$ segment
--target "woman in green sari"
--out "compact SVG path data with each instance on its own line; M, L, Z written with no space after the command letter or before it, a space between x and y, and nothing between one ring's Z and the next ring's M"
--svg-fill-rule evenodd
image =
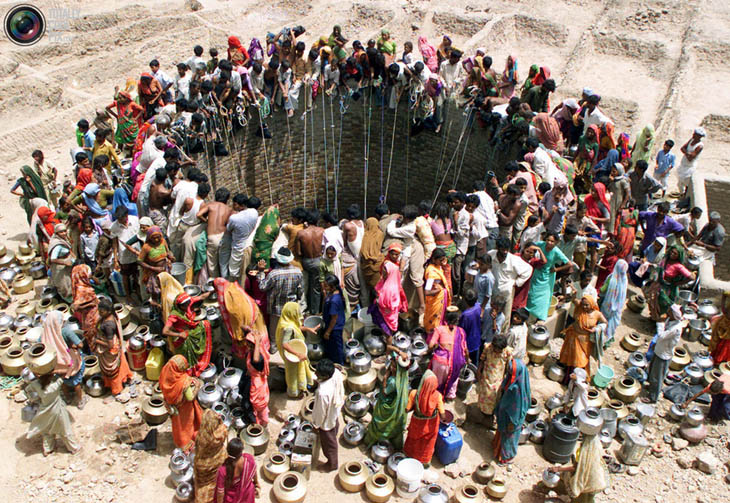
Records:
M340 25L335 25L331 34L328 39L327 45L331 47L333 53L337 60L343 61L347 58L347 54L345 50L345 45L347 41L342 35Z
M198 297L192 297L183 292L177 295L161 334L169 338L170 344L175 354L183 355L190 364L188 374L197 377L209 365L212 351L212 333L210 323L207 319L196 321L196 315L193 306L208 297L209 292Z
M403 436L406 426L407 415L406 408L408 400L409 390L408 369L409 363L407 359L401 365L401 359L393 355L387 368L382 382L382 386L373 410L372 419L368 427L365 439L366 445L371 446L377 441L388 440L397 450L401 450L403 443Z
M32 199L39 198L49 201L42 181L38 174L29 166L26 165L21 168L22 177L18 178L15 184L11 189L11 194L15 195L20 197L20 205L25 210L28 223L30 224L34 211L30 203Z
M651 319L656 322L663 321L667 316L670 307L675 301L681 286L690 281L695 279L695 275L684 266L684 249L676 244L668 248L663 265L655 267L651 275L651 280L645 288L644 292L649 308Z
M262 217L259 225L254 235L252 264L256 264L260 260L264 260L269 268L272 248L274 242L278 236L280 224L280 213L277 205L272 205L266 211Z
M396 54L396 43L391 38L389 30L382 28L380 37L376 40L376 47L384 56L386 60L386 67L390 64L395 60Z

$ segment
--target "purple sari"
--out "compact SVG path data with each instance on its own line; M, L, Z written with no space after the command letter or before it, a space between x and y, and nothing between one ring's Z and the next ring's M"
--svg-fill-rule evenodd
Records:
M466 353L466 335L463 329L457 326L453 327L453 335L447 325L440 325L434 330L428 344L435 342L439 343L434 350L430 365L430 369L435 373L439 383L438 390L447 398L454 398L456 393L456 386L460 373L466 362L465 351ZM444 346L451 344L452 349L450 351Z
M245 453L241 456L244 458L244 466L239 478L234 478L230 487L225 488L226 472L226 465L219 467L216 486L216 493L224 493L223 503L255 503L255 493L254 476L256 472L256 464L254 458L249 454Z

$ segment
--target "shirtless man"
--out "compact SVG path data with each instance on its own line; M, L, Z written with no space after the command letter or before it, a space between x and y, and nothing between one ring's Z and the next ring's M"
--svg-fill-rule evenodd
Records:
M149 188L148 204L149 208L148 216L151 218L155 225L159 227L165 234L168 224L168 219L164 208L171 202L171 189L167 188L166 183L168 172L166 168L156 168L154 178Z
M206 227L204 222L198 219L198 214L210 191L210 185L204 182L197 185L197 193L186 198L179 210L180 217L180 221L178 225L180 231L182 231L183 251L183 261L188 268L188 283L192 283L192 275L196 252L196 247L198 239Z
M198 219L207 223L207 262L208 274L210 278L220 277L219 254L221 242L226 230L226 226L232 211L228 203L230 196L229 190L225 188L221 188L215 191L215 201L203 203L197 215Z
M341 225L343 233L345 248L342 254L342 264L345 271L350 271L345 273L345 290L348 296L351 306L359 304L363 306L367 304L367 298L361 298L365 292L359 287L365 281L362 280L359 266L360 256L360 250L364 233L364 224L361 218L361 211L359 205L353 204L347 208L347 219L343 221Z
M524 220L524 216L526 209L526 205L522 197L520 189L515 185L509 185L505 193L500 197L498 203L499 209L497 216L501 236L511 240L512 246L519 240L521 232L524 227L524 221L520 221L520 217Z
M322 245L324 229L317 225L320 218L320 212L317 210L309 210L306 217L307 226L298 232L295 238L294 247L294 252L295 256L301 257L306 292L307 308L310 314L317 314L321 312L321 289L319 279L319 272L320 262L322 255Z

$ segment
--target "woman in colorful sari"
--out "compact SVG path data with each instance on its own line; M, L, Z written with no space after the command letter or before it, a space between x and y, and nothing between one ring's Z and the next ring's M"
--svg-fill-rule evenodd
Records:
M550 306L553 295L556 273L568 270L572 267L572 263L556 245L561 240L556 233L549 233L544 241L540 241L535 244L542 252L546 262L542 267L534 269L530 284L530 288L527 300L526 310L540 322L547 319Z
M610 204L606 196L606 188L604 184L600 182L596 182L590 188L590 193L583 199L586 207L586 216L588 216L599 230L599 232L588 236L600 240L603 227L610 219ZM590 255L590 265L589 270L593 271L597 261L597 243L589 243L588 248Z
M260 487L255 459L252 455L243 452L243 443L239 438L234 438L228 443L227 456L223 464L218 470L215 493L214 503L254 503L256 498L260 496Z
M228 36L228 59L234 66L247 66L250 61L249 55L247 51L240 41L238 37L234 36Z
M423 62L428 69L433 73L437 73L439 68L439 60L436 49L432 44L430 44L425 36L418 36L418 44L419 52L421 53Z
M663 321L667 316L669 308L676 300L680 287L695 279L695 275L684 266L684 249L678 245L673 245L667 250L663 264L655 268L648 283L644 288L644 295L647 301L651 318L655 322Z
M82 391L81 384L85 368L84 359L81 352L82 342L71 329L62 327L63 317L60 311L55 310L47 312L42 325L43 331L40 341L56 352L57 357L54 372L63 378L63 383L66 389L73 393L74 400L79 410L84 408L87 397Z
M514 56L510 55L506 59L505 67L498 83L499 93L500 97L509 99L514 96L516 87L519 83L518 68L517 60Z
M375 287L376 300L370 307L368 312L372 317L374 323L382 329L387 336L392 336L398 328L399 313L408 311L407 299L403 289L399 263L402 247L401 243L395 242L388 246L385 259L381 267L381 278Z
M403 450L407 457L416 459L426 466L430 464L434 451L436 441L438 437L440 418L445 415L445 411L442 394L437 390L438 381L434 373L427 369L420 381L418 389L410 391L406 408L407 412L414 411L408 426L406 439Z
M25 211L28 225L30 224L33 214L33 210L31 206L31 201L36 198L40 198L44 200L49 201L41 179L35 171L29 166L26 165L21 168L21 177L17 179L10 192L14 195L19 196L20 205Z
M54 232L49 241L48 246L48 265L51 273L50 282L57 290L58 294L66 303L76 299L75 286L73 282L72 269L76 260L76 256L73 252L74 248L69 239L67 228L65 224L56 224L54 227Z
M373 411L371 421L368 427L364 441L368 448L378 441L384 440L389 441L399 451L403 445L403 433L406 427L407 418L406 405L407 407L409 389L408 368L410 361L407 357L391 355L386 363L386 369Z
M97 333L97 325L99 321L99 314L98 309L99 301L91 284L91 270L89 266L84 264L80 264L73 267L71 274L73 298L71 309L75 318L79 320L84 338L93 352L94 348L94 343Z
M525 94L533 85L532 81L537 75L539 71L539 66L535 64L530 66L527 77L521 88L521 95Z
M493 440L494 457L500 465L511 464L516 454L520 435L531 400L529 373L525 365L521 360L512 358L507 365L503 380L500 386L495 414L497 422L497 432Z
M174 257L168 247L160 228L156 226L152 226L147 229L145 242L138 254L138 262L141 268L142 275L141 280L143 287L145 287L147 294L155 299L159 298L160 292L160 287L157 275L168 270L171 263L174 262Z
M721 305L721 313L712 319L712 337L709 345L709 349L715 365L719 365L720 363L730 361L730 291L725 291L722 296Z
M480 410L486 419L486 426L491 428L494 420L494 413L497 403L498 392L504 375L506 366L513 356L513 349L508 346L507 338L501 334L497 334L491 343L485 343L484 348L481 354L476 378L477 402Z
M449 214L449 207L447 203L443 202L439 202L434 207L432 218L430 223L432 231L437 248L443 250L446 258L445 265L442 266L443 272L447 280L448 289L451 290L451 267L457 251L456 246L451 236L452 224Z
M306 353L300 352L288 343L293 340L305 341L303 331L315 331L307 327L302 326L301 321L302 316L300 305L296 302L287 302L283 308L276 331L276 343L285 366L285 375L287 386L287 395L291 398L299 398L306 389L313 384L313 373ZM298 358L298 362L291 362L285 353L289 353Z
M160 374L159 383L165 403L170 415L173 439L176 446L190 453L201 425L203 412L196 398L201 382L188 374L189 367L188 362L183 355L174 355L163 367Z
M134 145L139 129L144 117L144 108L133 101L130 94L124 91L119 91L114 101L106 107L107 112L117 120L117 129L115 135L115 140L119 149L130 148Z
M101 298L98 308L99 319L96 336L93 344L94 352L98 358L104 383L115 397L123 391L124 384L133 377L127 361L124 341L122 335L122 328L111 301L107 298Z
M617 142L616 149L619 154L619 160L622 161L631 157L630 137L629 134L624 132L620 134Z
M549 150L553 150L561 154L564 149L564 144L560 128L556 120L547 113L538 113L533 120L533 125L536 130L538 140Z
M380 37L376 40L376 48L384 55L385 59L385 66L387 67L394 62L396 55L396 43L391 38L390 33L388 29L382 29Z
M607 321L607 327L604 340L604 346L608 345L614 340L615 332L620 323L626 300L628 284L628 265L625 260L621 259L617 261L612 273L599 292L599 296L601 300L601 312Z
M36 198L30 201L31 207L32 215L27 238L27 242L38 255L42 255L45 259L47 256L49 242L54 232L55 225L62 223L57 218L55 212L49 208L48 202L40 198Z
M210 503L214 500L217 478L219 469L227 458L226 444L228 436L228 429L224 423L222 417L211 409L206 409L203 414L199 431L195 441L193 469L195 496L194 503Z
M340 25L335 25L328 39L327 45L331 48L335 58L340 61L344 61L347 57L347 53L345 49L345 45L347 41L342 35Z
M279 234L280 220L279 208L275 205L268 207L261 219L254 236L252 258L251 263L256 264L260 260L265 260L267 269L269 267L273 244Z
M617 236L618 244L621 250L619 258L626 260L627 262L631 262L633 255L634 244L636 235L636 230L639 224L638 215L638 210L624 208L620 213L617 220L617 224L615 227Z
M576 168L576 175L580 178L585 189L591 188L591 172L598 161L600 135L598 126L594 125L590 125L583 136L581 136L578 142L578 148L574 164Z
M654 128L653 124L647 124L642 130L637 139L631 151L631 158L634 164L639 160L643 160L648 163L651 162L651 157L654 152L654 147L656 140L655 128Z
M596 299L588 294L579 299L573 301L575 306L574 317L575 321L564 331L565 337L558 360L567 367L565 374L567 378L565 382L569 380L573 369L581 367L585 370L589 381L591 376L590 367L590 359L593 349L593 344L591 337L599 323L608 323L599 309Z
M609 239L606 244L603 256L598 264L598 273L595 286L597 290L601 289L608 278L612 273L616 265L619 260L619 256L622 251L618 243L615 239Z
M437 327L443 324L447 308L450 304L451 300L451 295L450 282L446 272L448 265L446 253L442 248L436 248L432 254L425 272L425 283L424 287L425 305L423 321L423 325L427 334L431 334Z
M445 317L446 324L436 327L428 340L429 350L433 352L429 368L433 371L439 381L438 390L449 400L453 399L456 394L456 386L460 372L468 360L468 351L466 343L466 335L463 329L458 326L459 312L455 307L448 310Z
M202 301L202 297L192 297L183 291L176 296L173 306L162 331L162 335L168 337L168 345L175 353L185 356L186 361L190 363L189 373L197 378L210 362L212 350L212 335L210 322L206 319L199 321L195 320L196 315L193 306Z
M140 106L144 109L144 118L147 119L155 115L157 106L163 107L165 105L163 89L159 81L148 73L142 73L137 85L139 101Z
M378 224L378 219L371 217L366 220L364 233L360 251L360 269L366 284L360 286L368 289L370 301L374 298L374 290L380 279L380 270L384 261L384 257L381 251L384 238L384 234ZM342 283L344 278L339 278Z
M449 59L454 48L453 47L452 39L448 35L443 35L442 40L437 49L438 64L440 68L441 61L442 62Z

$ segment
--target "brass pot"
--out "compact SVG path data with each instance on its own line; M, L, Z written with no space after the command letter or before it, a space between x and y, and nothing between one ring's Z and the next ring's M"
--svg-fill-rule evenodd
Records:
M141 409L141 414L144 420L150 425L159 425L164 423L167 419L169 415L163 399L159 396L150 396L144 403Z
M608 408L612 409L612 410L616 411L617 417L617 421L622 419L626 417L629 413L628 409L626 405L623 401L617 399L613 399L608 404Z
M100 365L99 361L97 356L93 355L88 355L84 357L85 367L84 376L91 376L97 374L101 372Z
M706 371L703 376L703 380L706 386L708 386L717 379L722 376L722 371L719 369L712 369Z
M393 479L385 473L377 473L370 476L365 483L366 494L369 501L373 503L384 503L388 501L394 492L395 486Z
M359 461L354 461L343 464L339 469L338 476L341 487L347 492L354 493L361 491L367 481L369 472L368 469L364 463Z
M266 450L269 442L269 432L263 426L256 424L249 424L240 434L240 439L246 444L251 446L254 450L255 455L263 454Z
M472 476L475 482L484 485L488 484L490 480L494 477L496 471L493 462L487 463L486 462L480 464L474 472Z
M15 252L9 249L6 253L1 256L0 257L0 267L6 267L12 264L15 260Z
M300 410L300 417L305 421L311 421L313 413L315 398L311 396L305 399Z
M18 302L16 309L16 315L22 314L28 316L32 318L36 313L36 305L35 301L31 301L27 299L23 299Z
M593 388L589 388L587 392L587 396L588 398L587 403L589 407L601 408L604 402L604 400L599 391Z
M118 318L122 326L126 327L130 320L130 311L129 307L120 303L118 303L113 305Z
M529 358L530 363L536 364L540 364L544 363L548 356L550 352L550 346L548 345L539 348L535 347L528 343L527 346L527 354Z
M630 332L623 338L621 342L621 346L626 350L630 352L636 351L642 346L643 342L641 337L638 333Z
M730 374L730 362L723 362L719 364L719 370L724 374Z
M306 479L303 474L295 471L289 471L279 475L274 482L273 489L274 496L279 503L301 503L305 498L307 491Z
M476 503L482 500L479 489L475 485L467 483L459 488L454 495L454 501L457 503Z
M377 382L377 371L372 367L368 372L360 375L354 374L348 374L346 381L346 385L349 391L352 392L368 393L375 389Z
M507 495L507 490L506 483L504 479L500 477L494 477L489 483L486 488L487 494L491 497L495 499L502 499Z
M43 343L39 342L31 346L29 350L25 351L23 358L28 368L37 376L48 374L54 370L57 362L57 354L52 348L48 347Z
M635 379L627 375L622 378L614 382L613 387L614 395L619 399L626 404L634 402L638 396L641 390L641 384Z
M628 308L635 313L640 314L643 310L646 304L645 298L641 295L632 295L627 304Z
M27 244L23 243L20 243L18 247L18 253L22 255L28 255L32 253L35 253L31 246Z
M69 318L71 314L70 311L69 305L65 303L61 302L56 304L51 308L60 312L61 312L64 319L65 320Z
M9 376L20 376L22 371L26 366L26 364L23 357L24 351L19 345L14 345L7 349L7 350L0 358L0 364L2 367L4 373Z
M16 260L19 265L25 270L26 268L29 272L31 265L32 261L37 257L34 251L29 252L31 253L20 253L16 256Z
M16 276L12 283L13 291L17 294L24 294L30 292L33 288L33 278L25 274L21 273Z
M272 482L281 474L290 470L290 462L288 457L279 452L274 452L267 457L263 466L263 474L266 479Z
M36 313L40 313L41 314L46 312L52 309L52 305L53 303L52 299L45 298L41 298L36 304L35 309Z
M0 244L0 256L4 256L7 252L7 249L5 245L4 244Z
M0 356L2 356L9 348L13 346L14 342L15 342L12 336L9 333L5 332L0 336Z
M669 366L670 369L676 371L680 371L691 362L691 357L688 351L683 348L679 347L674 347L673 355L670 361Z

